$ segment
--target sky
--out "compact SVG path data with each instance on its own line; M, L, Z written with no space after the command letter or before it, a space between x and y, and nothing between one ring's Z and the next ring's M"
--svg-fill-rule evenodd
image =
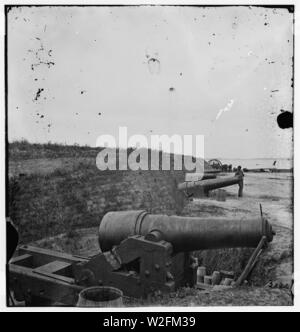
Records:
M138 134L146 135L150 142L150 135L204 135L204 149L206 158L287 158L292 156L292 129L279 129L276 118L282 110L293 111L292 96L293 14L284 9L242 6L224 7L137 6L133 7L13 7L8 14L8 141L25 139L31 142L54 142L95 146L99 135L112 135L118 137L119 127L127 126L128 136Z

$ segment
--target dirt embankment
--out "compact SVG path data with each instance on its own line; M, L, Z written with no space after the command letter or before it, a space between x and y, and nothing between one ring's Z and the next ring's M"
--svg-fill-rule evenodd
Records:
M71 232L76 228L97 226L105 213L109 211L145 209L150 212L157 213L178 214L182 208L184 197L176 191L177 184L182 175L178 174L164 173L164 171L142 172L116 172L112 171L101 172L93 165L81 164L70 173L58 170L46 175L32 175L19 178L11 178L9 183L10 195L10 216L17 226L23 243L64 232Z
M64 148L56 151L56 146L47 146L46 152L42 150L46 158L30 159L28 150L33 150L32 155L36 157L37 153L34 145L26 145L23 152L25 159L20 159L20 151L14 147L10 153L9 166L9 188L8 192L9 204L9 215L17 226L20 233L21 242L23 243L62 233L72 234L75 229L97 226L105 213L109 211L145 209L152 213L179 214L184 206L184 195L176 189L178 183L184 180L184 171L165 171L161 170L155 171L100 171L96 166L96 156L95 149L90 150L74 147L75 156L71 159L72 150ZM87 157L77 157L82 149ZM62 152L66 152L66 158ZM49 155L54 157L49 159Z

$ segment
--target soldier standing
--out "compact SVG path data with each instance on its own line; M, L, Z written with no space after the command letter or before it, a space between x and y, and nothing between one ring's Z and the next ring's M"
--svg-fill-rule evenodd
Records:
M244 174L242 170L241 171L241 166L238 166L236 173L235 171L235 176L238 176L240 178L239 185L238 197L242 197L243 195L243 190L244 178Z

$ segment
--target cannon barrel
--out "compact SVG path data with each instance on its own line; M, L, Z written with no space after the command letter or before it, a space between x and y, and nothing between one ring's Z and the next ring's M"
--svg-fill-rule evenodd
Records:
M178 185L178 189L181 190L185 190L190 188L194 188L203 189L204 192L207 191L219 188L225 187L239 183L241 179L238 175L233 177L229 177L213 179L210 179L198 181L194 181L181 183Z
M190 182L188 183L195 182L196 182L208 179L216 179L216 174L208 173L209 174L204 173L201 178L200 174L199 176L199 173L186 173L185 180L185 182Z
M120 211L116 212L108 212L103 218L99 227L99 244L102 251L106 251L111 250L114 245L118 245L129 236L134 235L143 235L146 239L154 241L164 240L171 243L175 252L184 252L209 249L229 248L240 247L256 247L263 236L266 236L267 241L271 243L273 236L272 227L265 218L242 219L215 218L185 217L149 214L145 211Z

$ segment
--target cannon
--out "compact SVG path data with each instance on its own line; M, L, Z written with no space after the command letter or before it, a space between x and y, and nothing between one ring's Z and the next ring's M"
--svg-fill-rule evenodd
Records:
M204 180L209 179L214 179L218 176L216 174L212 173L206 173L202 174L196 173L186 173L185 178L185 182L192 182Z
M212 190L229 186L237 184L239 184L240 180L241 180L239 176L228 176L228 177L212 179L207 179L199 181L196 181L186 182L178 184L178 189L181 190L186 191L188 194L195 193L202 195L207 195L210 190Z
M272 241L274 233L270 224L265 218L238 219L168 216L150 214L145 211L120 211L106 213L99 225L99 253L91 257L82 257L30 246L19 246L18 255L11 260L8 267L9 275L9 286L18 301L25 300L28 305L50 305L54 303L62 305L72 305L76 304L78 293L85 288L98 285L115 287L121 289L125 296L140 298L157 292L161 293L174 291L181 286L195 286L197 282L197 261L193 256L192 251L207 249L246 247L255 248L262 240L267 243Z
M147 239L156 242L163 240L170 243L174 252L203 250L210 249L245 247L255 247L258 243L263 235L267 236L268 242L271 242L273 238L272 227L265 218L258 218L248 219L242 218L238 219L218 218L185 217L149 214L144 211L123 211L121 212L110 212L105 215L102 220L99 227L99 244L102 251L108 251L120 243L131 235L136 235L143 236Z

